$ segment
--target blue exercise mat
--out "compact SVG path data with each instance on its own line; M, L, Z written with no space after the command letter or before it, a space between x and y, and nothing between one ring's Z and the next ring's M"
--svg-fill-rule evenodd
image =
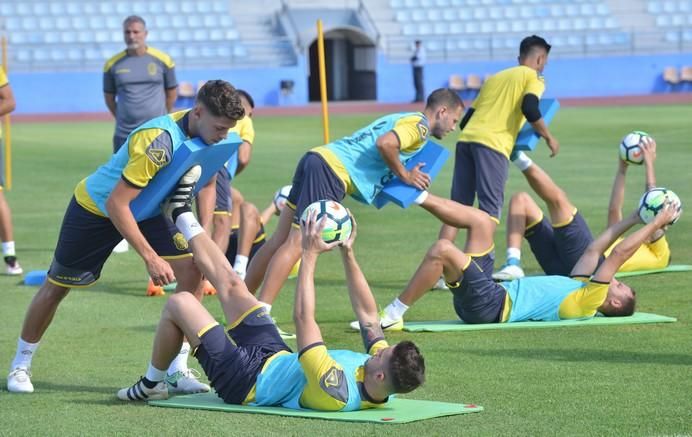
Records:
M514 149L516 151L533 151L541 138L535 131L529 122L526 122L518 134ZM539 109L546 125L550 124L558 110L560 106L558 99L541 99L539 103Z

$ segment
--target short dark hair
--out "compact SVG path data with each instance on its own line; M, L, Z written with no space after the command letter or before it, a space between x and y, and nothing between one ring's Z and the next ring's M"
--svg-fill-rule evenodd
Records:
M410 341L402 341L394 346L391 357L389 367L390 379L395 393L407 393L412 391L424 383L425 379L425 364L424 359L416 345Z
M236 89L229 83L223 80L209 80L198 91L196 99L198 103L202 104L215 116L222 116L236 121L244 118L245 112L240 100L240 96Z
M448 88L439 88L432 92L428 97L426 103L426 108L430 108L433 109L444 105L451 109L458 107L462 107L464 110L464 105L462 100L456 92Z
M634 289L631 289L632 295L625 300L621 301L621 306L618 308L614 308L606 312L601 311L605 316L610 317L625 317L633 315L635 310L636 302L636 293Z
M131 15L127 17L126 17L124 21L123 22L123 27L126 27L128 24L136 22L142 24L145 29L146 27L146 23L144 19L140 16L136 15Z
M521 41L519 51L519 57L523 59L527 57L535 48L543 48L548 54L550 51L552 46L543 38L539 36L535 35L530 36L526 37Z
M241 89L237 89L237 91L241 97L243 97L248 103L250 107L254 109L255 108L255 104L254 100L250 94L246 91Z

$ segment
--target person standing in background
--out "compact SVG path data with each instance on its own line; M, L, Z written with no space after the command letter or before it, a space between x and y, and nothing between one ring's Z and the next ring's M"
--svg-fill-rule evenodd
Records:
M424 101L425 96L423 82L423 67L426 60L426 54L424 49L420 40L416 40L414 46L412 57L410 58L412 66L415 91L415 97L414 102L420 102Z
M21 275L23 270L17 261L15 250L15 243L13 239L13 232L11 215L11 211L4 195L4 176L2 170L4 166L0 158L0 237L3 255L6 266L6 275ZM16 104L4 67L0 65L0 117L10 113L15 109Z
M145 20L137 15L127 16L123 23L123 32L126 49L113 56L105 63L103 77L103 89L106 106L116 119L115 131L113 138L113 153L117 152L132 131L144 122L172 111L177 95L177 85L174 62L170 56L163 52L146 45L147 32ZM124 252L128 250L127 242L123 240L113 251Z

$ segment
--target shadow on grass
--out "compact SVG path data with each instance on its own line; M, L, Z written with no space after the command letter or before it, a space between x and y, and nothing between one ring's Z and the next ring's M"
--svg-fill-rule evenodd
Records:
M570 350L556 349L510 349L496 350L464 349L464 353L473 354L483 356L517 358L545 361L578 362L603 362L637 364L683 365L687 366L692 365L692 355L688 354L633 352L591 349L574 349Z
M33 382L36 388L37 395L38 394L42 393L49 394L61 392L80 393L96 393L103 394L114 393L118 390L111 386L98 386L76 385L59 384L57 383L39 380L34 380Z

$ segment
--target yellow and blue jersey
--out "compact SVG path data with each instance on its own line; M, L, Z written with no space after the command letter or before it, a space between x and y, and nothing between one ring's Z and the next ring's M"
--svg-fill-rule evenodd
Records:
M382 117L351 135L326 145L311 150L321 156L344 184L346 192L356 199L370 205L386 183L394 176L377 149L377 141L379 137L391 131L395 134L399 141L400 148L399 157L400 161L405 164L410 158L416 155L427 141L429 132L429 124L427 119L423 113L401 113L393 114Z
M174 153L189 137L187 130L187 115L190 110L185 110L155 118L145 123L139 127L128 136L125 146L120 148L107 163L101 166L93 173L81 181L75 189L74 195L78 203L89 212L104 217L108 215L105 205L108 198L119 180L123 180L130 185L137 188L145 188L158 172L170 162Z
M515 143L517 135L526 120L521 109L523 97L528 94L533 94L540 98L545 90L544 78L535 70L525 66L516 66L499 72L489 78L483 85L478 95L471 106L475 111L461 133L458 140L464 142L479 143L504 155L509 158Z
M670 261L671 253L669 245L665 236L662 237L653 242L642 244L632 256L620 267L619 272L628 272L655 269L662 269L669 265ZM616 245L623 239L619 238L605 251L605 256L608 256Z
M379 407L386 402L378 403L369 398L364 388L364 362L381 349L388 347L386 341L380 340L370 348L370 355L346 350L337 350L329 351L323 343L317 343L309 346L299 354L284 352L280 352L270 358L259 375L255 386L244 403L257 406L281 406L294 409L311 409L325 411L349 411Z
M577 319L594 317L607 296L609 284L591 281L586 277L579 277L571 278L563 276L537 276L535 277L527 277L499 284L508 291L502 317L501 322L538 321L555 321L567 319Z
M246 115L240 120L239 120L233 128L229 129L229 133L236 133L244 143L245 142L251 145L254 144L255 138L255 132L252 118ZM236 151L229 159L226 163L225 166L231 179L233 179L236 173L238 166L238 152Z

